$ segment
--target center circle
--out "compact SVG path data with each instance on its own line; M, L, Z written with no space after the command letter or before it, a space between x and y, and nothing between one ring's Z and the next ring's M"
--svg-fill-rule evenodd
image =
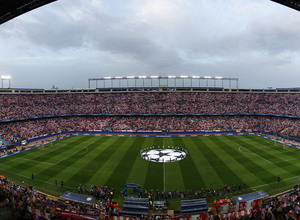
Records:
M142 150L141 149L140 156L143 158L141 159L147 160L153 162L174 162L179 161L183 159L187 156L187 150L183 148L173 147L164 148L156 147L149 147L151 148L146 148Z

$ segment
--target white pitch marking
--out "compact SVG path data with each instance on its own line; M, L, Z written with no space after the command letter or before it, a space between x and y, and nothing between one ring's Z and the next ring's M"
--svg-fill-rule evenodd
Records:
M164 184L164 192L165 190L165 163L163 163L163 170Z
M61 160L54 164L56 165L65 160L69 158L79 152L84 149L88 149L87 148L88 147L83 148L79 150L68 156Z
M275 184L278 182L272 182L274 183L265 184L252 187L249 189L254 189L269 185ZM295 177L291 177L286 179L281 180L281 182L283 182L293 179L300 177L300 176L293 176Z
M24 178L31 179L31 177L23 176L25 175L18 174L14 172L13 172L3 169L0 168L0 170L4 170L3 171L11 173L15 175L20 176ZM56 185L53 183L41 180L35 178L34 181L37 181L53 185ZM65 186L63 187L71 189L76 189L76 188Z
M43 162L39 161L30 159L22 157L18 157L17 159L21 159L28 160L32 161L46 164L51 165L57 165L54 163Z
M244 150L240 149L245 147L239 146L239 150L240 152L252 155L256 155L254 153L245 148L248 152L242 151Z
M246 148L244 149L246 149L252 153L254 154L252 155L255 155L261 158L270 164L271 164L273 165L274 164L270 161L255 153L251 151ZM240 148L242 147L241 145ZM243 152L242 150L241 152ZM244 153L246 153L245 151Z

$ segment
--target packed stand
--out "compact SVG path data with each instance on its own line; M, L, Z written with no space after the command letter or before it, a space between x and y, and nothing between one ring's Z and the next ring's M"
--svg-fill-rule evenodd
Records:
M285 220L300 220L300 188L296 185L292 190L270 197L265 198L262 200L251 201L251 208L246 210L246 209L241 208L240 204L237 205L242 209L237 211L228 207L235 207L235 203L232 202L232 199L226 200L222 199L215 203L211 209L212 214L210 219L221 219L236 220L251 219L255 219L278 220L276 219ZM222 205L219 201L223 201ZM228 210L225 213L224 210Z
M99 194L96 195L99 200L99 203L95 203L91 205L60 199L54 199L54 197L41 193L31 187L24 187L16 184L0 176L0 219L18 220L21 219L38 219L35 215L39 213L52 219L65 219L60 217L62 212L67 212L80 214L92 217L97 220L99 215L108 216L118 215L119 209L117 210L110 204L115 204L112 200L114 195L109 193L114 190L111 188L91 186L91 195L95 195L96 187L99 192L103 190L110 192L106 195L101 195L99 198Z
M152 190L143 189L141 192L141 197L146 198L148 198L153 201L156 200L162 200L160 199L168 200L173 198L188 199L196 199L213 197L217 196L218 197L223 197L228 195L232 193L236 193L245 194L249 189L246 183L242 184L226 185L225 186L218 188L204 188L197 190L176 190L162 191L156 190L150 189ZM122 196L123 192L121 192Z
M45 119L41 119L21 121L5 123L0 124L0 130L3 138L9 142L14 143L21 140L67 131L153 131L157 130L176 131L204 131L219 130L228 131L237 130L258 131L272 132L276 134L284 133L290 136L300 137L300 120L298 119L279 117L255 116L150 116L122 117L118 116L112 117L107 116L99 117L93 116L95 117L61 117Z
M65 219L61 214L64 210L72 213L76 213L86 217L86 219L109 219L111 216L118 215L120 210L116 204L111 202L113 189L106 187L100 187L92 186L89 193L93 194L98 190L107 192L105 199L100 199L100 205L96 204L91 205L63 200L56 200L53 196L48 196L30 187L24 187L16 184L4 178L0 177L0 219L39 219L39 216L44 216L44 219ZM227 219L231 220L254 219L285 219L300 220L300 188L296 185L292 190L272 197L265 198L263 202L257 201L251 203L251 210L244 210L240 212L235 212L228 209L228 212L224 213L225 206L235 206L233 199L221 199L214 203L207 215L208 219ZM176 198L187 199L192 198L193 191L175 191L161 192L152 190L148 192L144 189L142 193L152 199L158 199L167 200L171 198ZM229 193L233 190L240 191L246 190L247 186L243 185L240 190L238 186L225 186L221 189L225 194ZM212 189L201 189L202 193L207 193ZM80 190L80 184L77 190Z
M160 93L145 93L139 92L137 93L110 93L88 94L35 94L25 95L21 94L9 95L0 95L0 120L23 118L48 115L79 114L168 114L185 113L189 114L200 113L206 114L245 113L270 114L300 116L300 94L282 94L272 93L268 94L260 93L214 93L188 92L182 93L178 92Z

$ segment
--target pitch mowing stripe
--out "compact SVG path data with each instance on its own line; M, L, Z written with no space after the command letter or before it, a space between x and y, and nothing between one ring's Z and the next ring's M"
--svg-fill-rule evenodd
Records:
M81 168L80 170L73 174L74 175L65 182L70 185L73 184L78 184L80 183L84 185L85 184L89 181L92 177L103 165L107 160L109 160L114 151L116 151L121 147L123 142L124 142L124 138L105 138L105 140L113 140L112 144L107 144L102 140L94 144L94 148L93 151L96 150L95 155L91 158L84 158L89 161L86 165ZM99 153L97 153L97 149L101 149ZM101 176L99 176L100 180ZM98 183L93 183L96 184Z
M288 145L284 145L280 143L260 137L255 136L251 135L252 136L248 135L250 136L245 136L249 141L255 143L259 143L262 148L266 150L268 152L272 151L273 152L277 152L275 153L279 156L280 154L280 158L286 158L285 161L288 160L299 159L300 154L300 150L289 146Z
M146 176L145 185L145 187L147 190L148 191L152 189L157 190L155 189L162 190L163 190L164 185L163 180L163 164L161 163L152 162L148 161L148 168ZM153 146L157 147L158 146L163 146L163 138L159 137L155 138L153 138Z
M143 186L145 185L146 175L148 168L149 163L145 160L140 157L140 155L138 155L129 174L127 179L127 183L133 183L141 185L139 186ZM145 148L152 146L153 146L153 138L145 138L145 142L144 140L143 146L141 146L142 149Z
M14 173L15 172L12 172L0 169L1 173L9 177L9 179L16 183L17 184L29 187L27 186L34 186L36 189L41 190L41 191L52 195L57 196L61 195L66 189L68 190L72 190L72 188L65 186L64 188L56 186L54 182L52 183L46 182L35 178L33 181L31 178L31 174L30 176L26 176Z
M272 164L267 164L266 167L268 167L268 171L272 172L272 173L277 176L273 180L270 181L277 181L277 177L278 176L281 176L281 178L287 178L291 177L292 174L290 173L294 173L295 175L299 175L297 166L299 166L299 164L293 164L291 162L288 164L291 164L290 166L284 163L287 161L279 159L280 162L276 162L275 162ZM269 148L264 147L264 145L259 142L251 141L251 137L256 138L256 136L247 136L248 139L244 141L254 143L249 146L252 146L256 150L249 151L251 152L255 152L255 154L259 154L258 153L256 149L258 149L253 146L256 146L260 148L260 149L264 149L264 152L269 152L269 155L271 152L267 149ZM272 154L270 155L273 155L273 159L275 158L276 160L277 161L278 161L276 158L279 158L275 155L280 155L278 153ZM260 158L259 162L262 163L262 158ZM264 140L266 139L262 138L260 139ZM246 136L242 138L245 139ZM241 142L238 143L241 144ZM281 162L284 161L283 163Z
M110 147L115 148L108 157L109 157L101 166L100 168L96 170L93 176L89 181L90 184L94 184L96 182L101 185L105 185L107 181L113 173L114 169L118 166L118 162L119 162L121 157L122 159L129 147L134 142L135 138L131 137L120 137L121 141L120 146L112 146ZM112 140L115 137L111 137ZM115 185L111 186L114 187L114 186Z
M295 156L298 154L299 156L300 152L299 149L294 148L284 144L271 140L261 137L254 135L249 135L249 138L247 135L246 137L250 139L250 138L264 144L265 146L277 151L281 154L283 154L291 156ZM285 147L287 148L284 148Z
M281 180L279 183L277 181L272 183L258 186L254 187L251 188L255 191L257 191L262 189L264 190L270 195L279 194L277 193L282 193L283 191L290 190L294 186L299 184L300 180L300 176L295 176L297 177L293 177Z
M261 164L268 168L268 171L272 173L276 176L275 178L269 177L269 182L272 182L277 181L277 176L286 177L284 178L289 177L294 174L291 173L297 172L296 175L298 175L300 174L296 171L298 170L294 168L292 164L290 168L285 167L281 167L277 165L276 164L277 159L276 159L275 155L272 155L260 150L255 146L254 145L259 145L261 144L257 143L253 145L247 142L242 140L243 138L244 137L240 137L240 139L236 142L245 147L246 149L255 154L258 155L256 162ZM273 161L274 161L273 164L269 164ZM280 159L279 159L280 161L282 160Z
M40 162L33 161L35 162L23 160L21 159L23 158L19 158L19 161L23 161L22 162L26 161L26 162L31 164L32 168L29 169L19 170L12 169L10 166L4 163L1 163L1 169L5 170L5 171L13 173L17 175L20 175L25 176L29 178L31 178L32 173L37 174L35 173L40 172L44 169L50 165L41 164Z
M253 135L248 135L243 138L246 138L252 141L262 143L260 144L264 144L265 147L274 151L276 151L280 154L284 154L285 156L289 156L296 157L297 154L300 155L300 150L296 148L289 146L285 144L274 141L266 138Z
M203 154L195 143L192 139L195 139L195 137L190 137L188 143L188 147L187 147L189 155L192 157L196 167L200 175L205 183L205 186L210 187L216 188L221 185L225 185L213 168L209 165L208 160ZM184 142L186 142L185 140L184 138Z
M65 158L65 155L69 156L69 155L73 154L73 152L79 149L82 149L82 145L88 144L89 143L93 143L94 141L93 137L89 136L84 136L81 138L76 140L66 144L67 145L59 145L59 148L58 146L57 150L50 151L49 153L42 157L40 157L36 160L45 161L43 160L48 158L48 160L57 164L58 163L64 158ZM55 145L47 149L55 148L56 147ZM40 150L43 151L45 150Z
M185 190L185 187L183 177L181 172L179 160L178 162L174 162L166 163L163 165L165 167L165 171L163 175L166 175L164 176L163 177L165 182L165 186L166 190L170 189L171 190ZM163 144L165 147L170 146L174 146L179 147L174 142L174 138L163 138Z
M201 137L203 138L197 138L197 142L199 142L199 148L208 159L209 157L209 164L215 171L223 181L226 184L230 184L230 185L244 182L240 179L241 178L235 174L227 165L226 163L228 162L229 163L230 161L225 161L218 156L212 149L212 145L211 147L206 141L210 139L206 137ZM222 156L224 155L219 155Z
M66 142L62 142L58 144L53 144L53 146L49 146L44 148L38 149L40 150L36 153L37 157L42 156L38 161L48 161L49 162L57 165L58 164L63 160L65 160L65 158L69 157L76 152L81 150L85 147L92 143L96 140L89 136L81 136L81 138L77 139L71 139L74 141L70 141L66 138ZM45 160L41 160L45 157ZM34 159L36 158L31 158Z
M136 137L134 141L129 147L126 152L123 158L119 158L119 162L118 166L114 169L112 174L108 180L106 181L106 185L109 186L114 186L115 189L119 190L119 191L123 189L124 185L127 184L127 179L136 159L139 157L140 150L143 145L143 143L145 140L145 138ZM139 173L136 174L139 175Z
M223 143L219 141L218 140L216 137L209 137L211 138L207 139L207 143L210 147L211 145L211 150L215 152L215 154L219 156L233 173L241 179L241 182L235 182L234 184L238 185L239 184L244 184L248 179L248 173L244 166L240 166L242 165L229 153L226 145L223 145ZM220 137L221 139L224 137Z
M13 168L8 167L7 170L11 172L12 171L13 171L18 175L26 176L29 178L31 178L31 174L34 173L35 177L35 178L34 182L36 180L45 181L40 179L43 176L38 176L38 173L42 172L49 167L49 165L44 163L43 163L36 161L26 160L24 161L28 162L26 163L31 165L31 168L27 169L19 170L17 170ZM25 152L24 151L23 155L27 155L27 153L32 153L29 151ZM15 162L19 162L17 159ZM37 154L40 152L36 152ZM50 166L54 166L52 165L50 164Z
M236 137L230 136L232 137L228 137L228 141L232 141L232 145L228 145L239 154L243 158L242 163L244 160L246 166L250 169L250 171L254 172L256 176L265 182L268 182L276 176L277 175L270 171L272 170L270 168L266 169L264 169L268 166L270 166L270 162L269 161L265 161L263 158L251 151L247 148L246 147L242 147L239 141L242 138L239 136L234 136Z
M92 160L101 152L106 148L100 146L103 145L109 145L115 141L116 141L116 139L112 139L105 137L94 137L94 141L93 141L91 146L88 146L84 147L80 158L77 159L75 163L74 163L66 169L63 170L60 174L61 177L63 177L66 183L71 184L67 181L71 178L84 167L88 165L90 162ZM74 182L72 186L77 187L79 183L83 183L81 182ZM96 141L99 140L99 142Z
M181 173L183 180L185 188L186 189L199 189L206 185L205 184L205 183L198 171L198 170L195 164L192 156L192 152L189 152L189 153L185 159L180 161L179 162ZM176 146L191 149L187 147L190 145L186 142L184 142L182 138L178 137L177 137L173 139L174 141L174 145Z
M124 155L125 155L128 149L134 141L136 139L132 137L120 137L122 141L123 142L119 145L123 145L121 147L116 150L114 150L111 154L109 159L105 161L105 162L101 167L101 168L96 171L94 175L90 180L90 183L94 183L96 181L102 185L106 185L107 180L108 180L113 173L115 168L118 166L121 157L122 159ZM111 137L112 139L114 138L112 137ZM97 179L98 177L98 181Z
M65 142L62 144L57 144L54 142L51 147L51 144L49 147L49 144L43 148L40 147L36 153L34 154L29 154L26 158L37 161L44 162L48 160L51 160L52 163L57 163L55 162L56 157L60 157L61 153L65 152L66 151L66 147L71 153L73 145L78 145L78 143L91 139L91 137L85 136L78 139L73 139L73 141L69 142Z
M284 145L268 139L265 139L265 138L252 135L248 135L244 137L253 142L259 143L265 149L268 151L270 151L270 150L279 154L281 158L286 158L286 160L291 160L291 158L296 159L298 159L300 154L300 150L298 149L296 149L287 145ZM287 149L286 150L283 146L287 147Z
M223 148L226 149L227 154L231 155L231 161L235 161L237 162L236 166L241 169L241 172L239 172L239 176L243 179L246 184L251 186L256 185L264 184L268 182L265 178L267 176L275 176L267 170L266 170L261 166L260 165L253 162L253 155L245 154L244 154L240 151L239 150L238 144L235 143L235 141L224 137L216 137L216 138L212 140L214 142Z
M180 161L178 162L174 162L166 163L164 164L165 168L165 184L166 190L184 190L186 189L183 178L182 173L180 167Z
M25 157L34 161L38 161L37 158L41 157L43 155L49 155L49 153L48 151L40 150L36 148L37 149L35 149L18 154L10 157L8 157L11 162L11 167L17 168L17 169L21 167L22 168L23 168L23 164L28 164L24 161L18 161L18 159L16 158ZM57 150L61 148L52 148ZM46 160L48 159L50 158L46 158ZM43 162L45 161L44 159Z
M249 141L249 145L251 146L251 151L256 153L257 154L270 161L274 164L271 164L276 167L276 171L278 176L285 173L289 173L292 175L299 175L300 173L299 166L298 169L296 164L293 164L287 161L282 160L279 156L275 156L279 154L271 154L271 152L266 150L262 148L260 143L247 139L244 137L243 138L239 140L246 145L247 143L243 141L245 139ZM251 143L253 143L254 144L250 144Z
M274 155L274 156L278 162L275 162L274 164L277 168L278 170L278 167L283 169L286 171L295 175L299 175L300 174L299 170L300 166L299 160L299 156L298 152L300 152L298 149L293 149L296 150L293 157L289 156L288 158L284 157L281 153L280 155L278 154ZM260 143L256 140L250 140L251 143ZM286 151L282 148L281 151L284 152ZM270 153L267 148L265 151ZM259 145L260 149L262 149L261 145ZM295 162L292 162L293 161Z
M265 166L273 165L273 163L275 163L273 154L268 154L265 150L257 149L255 145L257 145L261 146L261 143L250 143L251 141L241 136L237 140L237 142L241 148L241 149L245 149L257 158L259 162Z
M79 143L78 140L74 140L74 141L64 147L60 148L62 147L56 148L58 149L50 153L42 153L46 155L45 156L41 156L39 151L35 153L38 153L33 155L35 156L31 159L37 162L39 157L43 157L43 162L47 162L51 161L53 156L58 155L59 155L63 152L64 152L66 147L71 147L74 145L80 145L80 141ZM11 169L14 170L18 170L20 171L33 168L32 163L29 163L28 161L24 161L20 163L18 163L16 164L11 166ZM23 153L25 154L21 153L22 155L26 155L27 152L25 152ZM87 138L88 137L84 137L83 140Z
M69 150L65 152L63 153L64 157L54 166L49 167L38 174L38 177L43 180L47 180L52 179L55 177L59 177L64 179L65 181L65 176L60 175L63 171L70 168L73 169L73 165L81 159L87 151L86 152L86 148L90 148L89 153L94 150L95 150L97 146L101 144L103 141L103 137L86 146L82 141L80 144L81 148L81 149L70 154L66 155L66 152L70 153L69 152ZM87 147L82 148L82 145L83 145Z
M52 157L52 156L53 155L49 154L48 155L52 160L48 162L54 163L56 165L60 163L62 161L70 157L71 157L78 152L83 150L86 149L89 144L94 143L95 139L87 138L89 139L83 139L78 142L74 144L70 143L66 145L62 146L64 147L60 149L63 150L58 154ZM51 153L54 151L58 152L56 150L51 149L60 148L59 146L53 146L40 151L45 151L49 150L50 152ZM43 163L42 161L41 163Z
M248 179L247 170L238 162L235 159L232 155L228 153L226 146L222 145L223 143L218 141L218 138L220 138L221 139L225 137L210 137L209 139L206 139L207 143L211 148L210 149L217 155L222 159L227 166L235 175L236 176L240 178L240 181L235 182L233 183L237 185L241 184L243 185ZM232 178L233 180L236 178ZM227 184L226 181L225 184Z

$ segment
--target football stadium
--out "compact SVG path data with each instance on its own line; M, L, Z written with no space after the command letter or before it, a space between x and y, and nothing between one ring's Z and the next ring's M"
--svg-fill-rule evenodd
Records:
M0 105L0 219L204 219L300 219L300 88L284 88L250 89L239 88L239 79L229 77L192 75L167 76L149 75L132 76L107 76L96 78L88 78L88 89L24 89L11 87L11 78L5 75L1 77ZM16 17L54 1L21 1L1 2L0 17L0 25ZM300 3L296 1L274 1L284 6L299 10ZM9 83L8 87L4 89L4 83Z

